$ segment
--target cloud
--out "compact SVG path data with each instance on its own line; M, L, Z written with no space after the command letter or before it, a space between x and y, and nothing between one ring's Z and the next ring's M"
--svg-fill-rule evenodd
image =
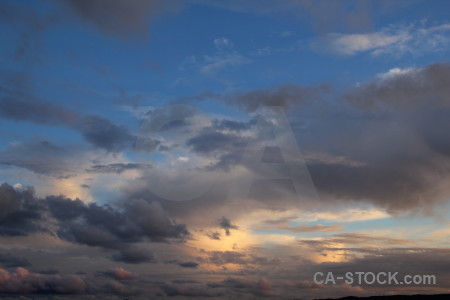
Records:
M347 272L356 272L363 270L366 272L372 272L376 273L381 272L398 272L397 280L401 281L404 275L411 274L431 274L435 275L438 281L445 282L449 276L445 271L449 264L448 256L448 249L418 248L411 248L404 247L398 248L373 249L374 253L367 253L363 256L359 256L339 263L333 262L325 262L314 266L312 272L318 271L325 272L332 270L336 277ZM380 293L379 286L375 286L374 292ZM363 287L370 288L368 285Z
M113 255L112 258L115 261L122 262L130 264L137 264L144 263L155 262L154 256L153 253L146 249L139 248L135 247L126 247L123 249L121 249L119 253Z
M59 22L59 17L55 14L47 14L43 15L39 13L31 6L16 3L12 4L4 1L0 5L0 22L8 25L14 28L16 39L13 45L14 49L12 56L15 60L29 62L42 62L38 54L42 43L41 36L45 30ZM9 40L7 44L11 44Z
M0 254L0 265L1 265L6 268L26 267L32 266L31 265L31 264L26 258L22 257L15 256L8 253L2 254L4 253Z
M427 214L429 209L445 195L445 190L439 190L439 180L445 180L442 176L445 160L423 145L424 141L420 137L416 121L423 119L413 117L417 113L425 113L425 111L398 111L389 112L366 109L341 98L338 107L324 100L317 110L307 105L309 116L301 122L297 121L305 115L301 114L297 118L293 118L292 127L309 158L307 165L314 183L322 197L321 203L342 203L343 200L348 201L370 202L392 213L420 209L424 209ZM190 130L187 142L191 151L207 159L213 159L212 167L218 162L230 165L239 165L241 155L249 138L248 130L238 131L220 130L223 126L214 126L220 123L214 122L212 128L208 122L203 122L202 130ZM265 192L261 192L258 201L274 208L274 201ZM292 185L281 183L276 187L281 191L292 191ZM130 194L151 198L144 189L139 192L135 191ZM433 140L445 141L445 134L442 130L442 135ZM439 108L442 119L445 120L445 110ZM445 149L445 143L440 143L435 149ZM394 123L397 131L388 130ZM212 206L217 205L214 199L209 199ZM195 210L191 207L186 209L186 213ZM252 127L250 136L256 136ZM405 118L409 113L413 113L411 117ZM221 237L211 235L212 239ZM431 201L424 202L425 197ZM197 134L191 137L192 131ZM323 118L324 114L330 117ZM436 87L435 92L440 93ZM431 131L436 134L436 130Z
M14 270L10 270L0 269L0 292L5 299L58 299L61 297L75 297L79 299L124 299L116 297L118 295L135 295L143 292L131 288L123 284L138 278L136 274L132 273L121 268L117 268L109 271L96 273L107 277L111 277L114 281L105 282L105 280L92 279L88 279L83 275L66 274L62 275L53 272L51 273L33 272L21 267L19 267ZM9 293L12 298L5 298ZM30 295L30 298L22 296L20 295Z
M219 101L240 107L245 111L254 112L266 105L277 105L292 109L288 114L291 127L307 160L307 166L313 182L321 197L320 203L339 203L346 201L370 202L390 213L398 213L410 211L421 211L425 214L433 214L434 205L443 201L448 193L447 183L450 149L447 129L449 125L449 63L436 63L423 67L392 70L385 74L375 76L372 80L348 88L339 93L331 94L329 87L318 86L313 89L296 85L286 85L252 91L220 94L205 93L191 99L195 101ZM258 142L258 131L248 123L240 124L214 121L213 127L205 126L186 141L190 150L212 161L203 171L220 170L230 172L230 166L241 166L241 157L248 142ZM258 201L273 203L263 188ZM293 185L279 184L277 188L282 191L291 189ZM310 91L316 98L311 99L305 91ZM248 126L249 130L237 130Z
M394 74L383 78L377 77L356 87L349 87L338 99L338 105L329 104L321 106L321 115L327 115L326 119L312 113L313 117L302 114L307 118L308 127L302 130L301 123L292 122L293 129L302 144L305 152L318 152L326 148L329 155L345 157L346 163L331 163L327 159L309 160L307 164L314 183L324 201L335 199L351 199L361 201L370 201L392 213L418 209L427 214L431 214L433 205L443 200L448 192L446 170L449 166L448 157L450 153L447 130L450 111L448 107L448 79L449 67L447 63L437 63L428 66ZM314 132L314 137L310 136L310 132Z
M225 53L213 55L205 55L203 64L200 67L200 71L205 74L210 75L215 75L224 68L229 67L237 66L250 63L251 61L243 56L239 54L234 52L235 53Z
M80 214L70 216L70 218L56 214L55 216L60 222L60 228L57 235L62 239L90 246L96 246L111 249L125 249L121 254L122 260L130 260L138 253L133 251L128 248L127 244L140 241L147 239L151 241L164 242L171 238L182 238L189 234L184 224L177 224L169 218L167 214L157 202L149 203L142 200L131 200L126 203L123 213L109 206L99 206L93 203L83 207L83 210L78 210ZM61 199L60 205L72 205L69 199ZM50 205L54 205L51 201Z
M373 19L375 15L383 14L387 11L391 11L399 10L406 5L412 5L407 1L399 1L395 3L384 1L379 1L375 2L366 0L360 1L345 1L338 3L332 1L290 0L281 2L274 0L264 1L264 2L253 0L244 2L235 0L225 2L217 0L192 0L191 2L218 7L234 11L264 15L270 15L280 17L293 17L303 21L320 33L326 33L337 29L347 31L357 31L366 30L372 28L374 23Z
M217 159L203 168L205 171L224 171L228 172L232 166L238 165L241 160L243 151L250 140L250 138L230 133L219 132L214 130L202 132L188 140L186 144L192 151L206 157L212 157Z
M27 269L19 267L13 272L9 272L3 269L0 269L0 275L1 281L0 288L0 292L8 294L29 294L33 293L50 294L83 294L87 289L87 284L80 276L74 275L67 275L63 276L59 275L49 275L30 272Z
M415 243L414 242L406 239L387 237L357 233L340 233L338 234L329 235L321 238L312 240L304 239L300 240L301 244L309 245L321 251L324 251L332 249L334 251L350 248L355 246L359 246L363 248L369 248L375 245L382 245L385 247L397 247L410 245ZM336 245L346 245L343 247L336 247ZM358 251L358 249L356 248L353 250ZM334 247L336 248L329 248Z
M95 147L101 148L113 152L118 151L132 144L134 138L125 126L115 124L108 119L103 117L94 115L82 116L76 112L59 107L27 93L4 87L0 84L0 117L6 119L16 121L27 121L45 125L56 126L64 126L77 131L91 144Z
M118 0L98 0L94 1L84 0L66 0L64 1L57 1L58 3L66 6L76 16L88 24L93 26L103 33L123 37L127 37L131 34L143 36L148 33L149 22L152 17L158 14L169 11L177 11L180 7L181 1L173 0L168 1L154 0L133 0L125 2Z
M4 87L0 87L0 92L1 96L0 101L0 117L16 121L29 121L41 124L49 125L72 124L78 120L78 115L71 111L57 107L51 104L26 93L18 91L10 90Z
M221 240L221 233L217 231L213 232L211 232L207 234L208 237L213 240Z
M218 38L214 39L214 45L220 50L228 49L232 49L234 47L232 42L228 39L224 37L220 37L222 38Z
M218 132L208 133L200 134L192 138L187 141L187 146L191 147L195 152L202 153L209 153L215 151L222 151L231 150L237 148L242 148L245 144L245 139L239 136L231 134L226 134Z
M344 95L344 99L350 102L351 104L365 109L386 107L403 108L403 109L410 108L425 107L429 104L440 105L445 107L449 105L450 101L448 97L450 90L448 77L450 73L450 63L435 63L422 68L408 69L404 70L398 69L391 69L388 73L381 76L382 80L376 79L368 82L358 87L349 89L347 93Z
M235 225L230 222L232 221L226 218L227 217L222 217L219 221L220 228L224 229L227 236L229 236L231 233L231 229L238 229L238 226Z
M26 143L17 143L12 145L8 148L0 153L0 165L13 166L27 169L38 174L42 174L62 178L67 177L76 173L76 169L69 159L73 159L78 155L74 149L59 147L46 140L37 140L39 139Z
M209 255L208 262L214 264L219 265L230 264L228 263L235 264L247 264L249 261L247 256L243 253L236 251L212 251L208 253Z
M129 200L120 211L108 205L100 206L95 203L85 204L79 199L72 200L63 196L48 196L43 199L35 198L33 188L24 188L18 191L6 183L0 186L0 207L4 207L0 216L0 234L4 236L19 236L41 231L48 232L56 231L56 235L63 240L99 248L118 250L120 254L113 256L114 260L132 263L148 262L153 260L153 254L147 250L136 248L133 243L144 241L167 242L171 239L181 239L189 234L185 225L177 223L171 219L158 203L149 203L142 200ZM57 221L55 230L53 219Z
M254 112L261 108L269 106L274 106L286 108L291 108L305 106L325 99L325 98L331 91L331 87L326 84L310 87L303 87L297 84L289 83L268 88L246 91L236 91L226 94L218 94L205 92L193 97L187 97L188 100L195 100L199 101L212 100L219 101L229 105L236 106L248 112Z
M184 268L196 268L200 265L198 263L194 262L179 262L178 265Z
M257 296L272 296L272 286L271 282L264 278L257 281L253 281L239 278L230 277L225 279L222 283L222 285L236 290L242 293L250 293ZM212 284L210 286L218 286Z
M406 35L400 34L394 34L390 35L386 33L370 33L368 34L352 34L348 35L338 34L331 34L327 35L326 39L327 40L321 43L329 44L327 46L331 51L339 54L352 55L356 54L360 52L365 52L371 50L377 49L379 50L383 48L399 42L403 41L408 38Z
M267 226L267 225L257 228L258 229L264 229L279 230L288 231L294 233L303 233L322 232L341 231L343 228L343 226L339 224L329 225L318 224L314 225L308 225L286 226Z
M42 218L41 214L44 209L43 205L39 201L35 201L34 195L34 191L32 188L28 188L18 191L8 184L4 183L0 187L0 235L5 236L23 236L33 232L43 231L47 230L41 225Z
M165 294L170 297L183 296L192 298L193 297L197 298L202 297L219 297L223 296L223 291L218 291L210 290L205 287L204 284L198 283L180 283L171 283L165 284L161 287Z
M239 93L230 96L225 100L227 103L239 106L251 113L261 107L270 106L286 107L299 106L319 100L329 92L329 86L325 85L321 85L316 87L304 87L294 84L283 84L285 85L276 86L271 88Z
M133 139L128 129L124 126L115 124L105 118L98 116L85 116L76 126L76 127L87 141L96 147L105 149L109 151L118 151L123 149L129 145Z
M378 32L351 34L331 33L319 38L312 43L312 47L318 49L326 49L332 52L343 55L355 55L361 53L369 53L373 56L382 56L399 57L405 55L411 55L418 56L430 53L445 51L450 43L450 39L449 35L450 29L450 24L446 23L440 25L430 26L427 27L426 24L413 24L407 25L400 25L387 27Z
M216 48L216 53L209 55L203 55L202 59L198 59L194 56L190 56L186 58L184 62L180 65L179 70L186 71L190 69L197 69L203 74L209 76L216 76L220 72L227 68L232 67L236 67L242 65L248 64L252 62L251 60L240 53L235 49L233 43L228 39L224 37L213 39L213 42Z
M113 173L120 174L128 170L138 170L147 169L153 167L149 164L145 164L127 163L113 163L115 164L101 165L95 165L91 167L91 168L87 170L88 172L97 173Z
M123 280L131 280L136 279L140 276L124 269L119 267L108 271L102 272L100 274L110 277L116 280L122 281Z

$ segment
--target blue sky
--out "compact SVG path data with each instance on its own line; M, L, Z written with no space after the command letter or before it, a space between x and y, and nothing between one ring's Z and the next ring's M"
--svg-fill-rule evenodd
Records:
M18 1L4 0L0 2L0 182L0 271L7 285L0 282L0 296L6 298L18 293L29 299L40 296L53 300L58 292L74 298L120 299L133 296L137 299L156 298L279 299L360 296L399 293L448 293L448 268L450 153L448 130L450 123L450 26L448 1L290 0L283 1L149 0L63 0ZM434 286L382 287L347 285L330 286L313 283L314 272L344 272L354 270L436 274L439 284Z

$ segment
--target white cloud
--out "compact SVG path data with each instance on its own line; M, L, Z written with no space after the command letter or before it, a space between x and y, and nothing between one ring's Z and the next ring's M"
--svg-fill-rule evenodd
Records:
M289 37L295 34L293 31L284 31L280 33L280 37L283 38Z
M204 56L204 64L200 67L200 71L206 74L213 75L222 69L228 66L236 66L249 63L251 61L238 53L232 52L234 53L221 53L216 55L210 56Z
M360 53L369 53L374 56L385 55L401 56L407 54L418 55L422 55L426 53L446 50L450 43L450 23L433 26L426 26L425 21L419 24L415 23L407 25L388 26L377 32L362 34L349 34L331 33L319 39L315 40L312 44L313 48L320 50L324 49L331 52L343 55L354 55Z
M203 55L203 59L198 59L194 56L190 56L186 58L184 62L179 66L179 70L184 71L191 69L197 69L203 74L210 76L214 76L215 75L226 67L243 65L251 62L251 60L242 55L237 51L234 48L232 41L225 37L221 37L213 40L213 42L217 50L214 54L207 55Z
M377 77L381 80L385 80L390 79L394 77L404 75L411 74L416 72L421 69L411 68L393 68L388 71L384 73L377 74Z
M222 38L216 38L214 41L215 46L220 50L227 49L232 49L233 47L233 43L228 39L224 37L220 37Z
M403 34L390 35L385 33L372 33L368 34L352 34L348 35L336 34L331 34L327 36L330 42L329 46L330 46L332 51L342 54L352 55L361 52L372 50L380 49L409 38L407 34L403 33Z

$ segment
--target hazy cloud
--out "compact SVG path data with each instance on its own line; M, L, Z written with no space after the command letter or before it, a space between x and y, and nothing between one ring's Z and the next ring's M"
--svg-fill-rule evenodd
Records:
M0 86L0 117L6 119L17 121L27 121L34 122L39 124L55 126L65 126L80 132L85 139L94 146L100 148L110 151L118 151L132 144L134 138L125 126L115 124L107 118L93 115L89 116L83 116L73 111L62 108L26 93L6 88Z
M392 25L377 32L359 33L346 34L336 33L331 33L319 38L313 42L312 46L319 51L324 48L335 53L345 55L353 55L361 53L369 53L374 56L384 55L393 57L397 57L408 54L417 56L436 52L445 51L450 43L449 33L450 31L450 23L445 23L440 25L428 26L425 24L415 24L394 26Z
M149 164L145 164L127 163L113 163L115 164L101 165L95 165L91 167L91 168L87 170L88 172L97 173L113 173L120 174L128 170L140 170L145 169L143 170L153 167Z
M175 11L180 8L181 1L175 0L166 1L156 0L133 0L125 2L118 0L97 0L93 1L87 0L66 0L62 1L56 1L67 7L78 17L85 21L87 24L92 25L104 33L123 37L127 37L131 34L140 35L144 35L148 33L149 22L152 17L157 14L168 11Z

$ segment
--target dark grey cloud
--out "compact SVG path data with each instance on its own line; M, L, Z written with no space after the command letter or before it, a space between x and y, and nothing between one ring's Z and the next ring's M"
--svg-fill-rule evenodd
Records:
M187 141L187 146L192 147L193 151L204 154L206 153L210 153L214 151L229 151L233 150L237 148L243 148L246 144L247 140L240 136L232 134L227 134L219 132L212 132L208 133L200 134L192 138Z
M232 277L229 277L222 281L224 282L214 283L210 283L209 286L217 288L220 287L225 287L229 289L233 289L241 294L252 294L256 296L273 296L273 290L271 282L263 278L259 280L255 281L240 278Z
M183 268L197 268L199 265L200 264L194 261L184 261L172 260L168 260L170 261L165 261L165 263L170 264L175 264Z
M185 225L175 223L167 214L157 202L149 203L142 200L129 200L121 212L108 205L100 206L94 203L84 206L84 210L76 210L82 213L78 216L72 215L68 220L67 216L55 215L58 220L62 222L58 234L59 237L66 240L90 246L96 246L109 249L127 249L121 255L128 254L132 256L128 248L124 247L127 243L131 243L147 239L151 241L164 242L171 238L179 239L189 235ZM74 206L66 200L59 204Z
M450 68L447 63L440 63L389 77L381 77L355 88L349 89L340 99L339 107L331 106L322 111L328 118L313 117L308 119L308 128L301 130L297 129L297 124L293 123L294 130L308 152L328 152L330 159L309 160L308 166L311 176L323 200L336 198L372 201L394 213L403 210L417 209L429 213L435 203L445 197L449 191L443 184L448 179L450 147L450 137L448 133L450 114L448 93ZM339 161L337 157L346 158Z
M222 265L230 263L235 264L241 264L243 265L248 263L249 261L247 256L243 253L236 251L212 251L208 253L209 255L208 261L211 263L218 265Z
M223 171L227 172L230 171L231 167L239 164L241 160L243 152L251 139L234 133L225 133L207 128L205 132L201 132L186 141L186 145L194 152L203 156L216 159L216 161L202 168L206 171Z
M216 291L211 289L207 289L204 284L198 283L165 283L161 288L167 296L172 297L182 296L192 298L201 298L208 297L206 298L216 297L220 297L224 295L223 291Z
M221 240L221 233L217 231L213 232L211 232L206 235L211 239L216 240Z
M239 106L251 113L261 107L270 106L275 106L287 108L288 107L305 105L314 101L320 100L330 91L330 87L327 85L322 85L315 87L304 87L294 84L287 84L270 88L251 91L247 92L237 93L228 97L225 101L228 103Z
M87 170L88 172L97 173L113 173L120 174L128 170L143 170L148 169L153 167L149 164L145 164L127 163L113 163L115 164L101 165L95 165L91 167L91 168Z
M238 229L238 226L232 224L231 220L225 217L223 217L219 220L219 224L220 228L224 229L227 236L229 236L231 233L231 229Z
M0 117L16 121L28 121L48 125L58 125L65 124L69 125L73 124L78 120L79 116L72 111L57 107L49 103L24 92L19 91L9 90L8 87L0 87Z
M217 130L225 130L241 132L240 131L248 130L253 127L256 123L256 118L254 118L247 122L239 121L224 119L215 119L211 122L213 123L212 128L216 129Z
M124 37L129 37L130 35L144 35L148 33L149 23L150 19L156 14L168 11L177 11L180 7L181 1L175 0L166 1L156 0L133 0L125 2L118 0L96 0L92 1L88 0L65 0L56 2L66 6L72 12L88 24L94 26L102 32L108 34Z
M169 149L168 147L164 145L158 140L154 138L146 136L140 136L136 137L133 147L134 150L138 152L153 152L157 150L160 151L165 151Z
M59 196L47 196L46 199L49 210L54 217L59 220L66 221L74 220L75 219L86 213L87 208L85 204L79 199L74 200L67 198Z
M11 272L1 269L0 270L2 274L2 283L0 286L0 293L11 294L82 294L86 292L88 288L88 285L82 277L75 275L52 275L35 273L31 272L26 269L19 267L15 271Z
M149 291L134 288L130 283L137 280L138 276L135 274L122 268L117 268L103 272L97 272L98 278L88 278L85 274L81 275L77 274L58 274L58 272L34 272L21 267L12 270L0 269L2 281L0 288L0 292L2 299L93 299L115 299L119 300L124 299L123 296L135 296L144 293L148 295Z
M55 177L62 178L68 177L74 174L76 171L70 161L77 153L73 149L60 147L47 140L36 139L27 143L19 143L12 145L0 153L0 165L9 166L13 166L27 169L38 174L42 174Z
M144 263L155 262L154 254L147 249L144 249L136 247L131 246L127 246L120 250L119 253L113 255L112 258L115 261L122 262L130 264L137 264Z
M106 118L98 116L87 116L82 118L76 127L87 141L96 147L115 152L123 149L129 145L133 140L133 139L128 129L124 126L115 124Z
M268 104L297 109L286 112L301 149L307 159L307 165L313 181L324 201L348 200L369 201L386 209L392 213L407 210L421 210L425 213L430 213L434 204L445 199L449 192L445 185L450 169L450 137L447 131L450 127L449 88L450 68L448 63L437 63L422 68L378 77L357 87L350 88L330 101L329 96L311 101L302 99L302 88L295 86L282 86L270 89L223 95L207 94L196 100L217 99L224 101L233 97L230 102L240 103L244 110L252 111ZM242 154L251 140L243 137L239 130L220 131L226 126L216 121L215 126L207 127L185 143L195 152L218 161L204 170L229 170L230 166L240 164ZM267 198L268 203L273 203L274 194L274 190L293 191L291 183L278 181L276 188L263 183L257 197L260 201Z
M450 99L448 95L450 94L450 63L435 63L420 69L412 69L403 73L382 79L377 79L362 85L356 88L352 88L345 94L343 98L355 106L365 109L400 108L406 109L423 108L433 104L446 107L450 105Z
M45 208L44 204L34 198L34 190L31 188L27 188L19 191L5 183L0 186L0 235L5 236L23 236L32 232L45 231L46 229L41 225L42 217L42 213Z
M122 268L117 268L102 272L99 272L99 275L101 275L113 278L113 279L121 281L122 280L130 280L137 279L139 276L136 274L132 272L126 270Z
M17 40L13 43L14 47L13 51L11 54L13 59L28 62L41 62L38 52L42 42L41 36L44 31L58 22L58 16L54 14L40 14L31 6L12 2L2 1L0 4L0 22L8 25L14 28L17 33Z
M25 258L12 255L9 253L0 253L0 265L1 265L5 268L27 267L31 266L31 263Z
M438 191L433 191L432 188L439 184L439 171L433 166L433 162L428 162L424 161L417 163L415 159L401 161L397 161L394 155L390 160L383 161L383 165L373 165L357 167L339 165L313 164L309 165L312 178L319 192L326 198L329 196L339 199L363 199L371 200L392 212L426 207L427 205L431 205L433 200L440 196ZM435 175L434 179L427 179L426 176Z
M323 201L350 200L369 201L386 209L392 213L407 210L417 210L429 214L435 204L444 199L449 192L445 185L450 167L450 137L448 133L450 126L449 86L450 68L448 63L436 63L431 65L403 72L394 72L378 76L366 83L353 87L333 96L325 85L316 87L319 96L311 99L302 95L303 88L295 85L287 85L260 90L221 95L206 93L194 100L217 100L240 105L245 111L253 111L268 105L279 105L290 109L286 112L301 150L305 156L311 177ZM231 166L240 164L246 146L259 140L248 139L241 129L246 128L248 123L213 121L211 126L207 127L188 139L186 144L192 151L216 161L202 169L207 171L230 170ZM275 187L263 183L259 193L255 195L261 201L267 200L267 204L273 203L273 191L293 191L292 184L279 181ZM272 159L275 155L271 155L267 162L279 162ZM282 193L276 199L284 197L287 193Z
M200 265L198 263L194 262L179 262L178 265L184 268L196 268Z
M95 203L85 204L79 199L72 200L63 196L51 196L41 199L35 197L33 188L24 188L16 189L5 182L0 188L0 235L7 236L19 236L41 231L53 232L54 224L56 220L56 235L63 240L84 245L119 251L119 254L113 256L113 260L131 263L149 262L153 260L153 255L150 251L136 247L134 243L144 241L167 242L171 239L181 240L189 234L185 225L173 221L157 202L150 203L143 200L129 200L121 209L107 205L100 206Z
M198 111L196 107L189 105L175 104L164 107L151 110L147 112L145 117L141 123L141 131L146 134L154 134L163 131L169 131L175 129L184 128L191 124L194 117L198 115Z
M260 108L271 106L284 107L282 108L295 107L301 107L324 99L331 93L331 87L327 84L323 84L316 86L309 87L307 86L304 87L293 83L290 83L268 88L249 91L238 91L226 94L220 94L205 92L193 97L186 97L185 100L196 100L198 101L213 100L219 101L230 105L239 107L248 112L254 112Z
M151 110L147 112L140 121L140 128L134 143L134 150L140 152L167 151L171 149L171 147L175 147L179 144L169 145L162 143L159 135L164 134L170 136L169 140L177 140L185 134L189 133L190 127L193 123L193 119L198 115L198 111L194 106L177 104Z
M84 137L86 141L96 147L115 152L133 144L134 138L126 127L122 125L118 125L106 118L94 115L87 116L83 116L73 111L59 107L46 101L24 92L5 87L0 82L0 117L6 119L17 121L27 121L45 125L58 126L64 126L77 131Z

